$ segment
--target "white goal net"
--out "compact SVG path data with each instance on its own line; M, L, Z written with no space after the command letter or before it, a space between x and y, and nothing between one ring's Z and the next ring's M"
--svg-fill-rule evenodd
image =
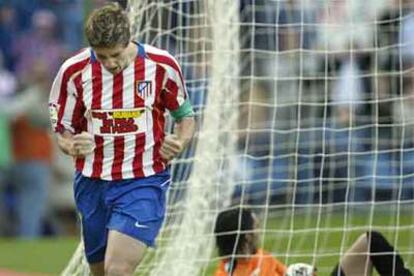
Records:
M414 267L414 24L414 5L404 0L184 0L134 0L129 2L129 12L138 40L167 50L175 56L181 65L192 103L196 112L197 132L192 144L172 166L174 183L169 192L167 216L155 250L150 250L137 270L137 275L212 275L219 259L214 249L214 222L218 212L229 206L239 205L251 208L259 217L259 247L264 248L284 263L306 262L316 265L320 275L328 275L355 238L367 230L380 230L402 255L408 267ZM68 266L65 275L82 275L88 272L80 248Z

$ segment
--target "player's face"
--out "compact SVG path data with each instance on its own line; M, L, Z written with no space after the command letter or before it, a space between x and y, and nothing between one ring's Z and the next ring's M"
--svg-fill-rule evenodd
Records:
M127 67L130 61L129 55L128 46L118 45L114 47L107 47L109 48L104 47L94 48L94 50L96 57L108 71L115 75L120 72Z

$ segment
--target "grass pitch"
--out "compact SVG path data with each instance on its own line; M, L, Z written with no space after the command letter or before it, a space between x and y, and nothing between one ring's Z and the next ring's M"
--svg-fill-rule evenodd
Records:
M58 275L63 269L73 253L74 252L79 241L79 237L70 237L72 238L45 239L33 240L7 239L0 239L0 270L3 269L20 272L31 273L35 273L45 275Z
M259 246L273 253L278 259L287 264L298 262L316 263L320 275L328 275L339 259L341 254L351 245L360 234L368 230L373 229L381 231L387 238L399 251L410 268L414 267L414 203L396 204L384 202L373 204L365 203L359 206L345 206L341 205L329 207L321 206L305 207L293 210L288 208L268 211L260 215L261 221ZM79 241L78 237L71 238L43 239L32 241L9 239L0 239L0 269L6 269L15 271L48 275L58 275L64 268L74 251ZM201 271L201 275L212 275L218 259L214 255Z

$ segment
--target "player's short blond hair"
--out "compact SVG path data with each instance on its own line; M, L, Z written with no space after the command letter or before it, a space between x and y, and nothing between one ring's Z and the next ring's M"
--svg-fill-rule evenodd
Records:
M111 3L93 11L88 18L85 24L84 29L86 37L90 46L100 48L98 47L108 48L120 45L127 45L130 41L131 37L130 28L130 23L126 13L118 3Z

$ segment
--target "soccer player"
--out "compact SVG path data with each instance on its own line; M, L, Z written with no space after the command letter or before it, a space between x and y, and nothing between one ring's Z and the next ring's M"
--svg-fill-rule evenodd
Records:
M241 208L233 208L222 212L217 216L214 232L216 236L216 243L220 257L228 257L221 261L215 273L215 276L248 276L252 275L263 276L284 276L286 271L286 266L266 251L257 248L257 232L255 231L258 225L258 221L255 215L249 209ZM241 257L230 257L237 254Z
M52 124L61 150L75 159L76 167L74 188L76 205L81 216L82 232L86 257L93 275L132 275L143 256L147 247L152 246L164 219L166 191L171 181L167 163L181 153L188 143L194 132L193 110L189 101L180 67L177 62L168 52L146 45L131 40L130 25L127 15L117 3L110 3L92 12L84 26L86 37L90 47L82 50L64 62L59 71L52 86L49 105ZM169 135L164 134L164 114L167 109L175 120L174 133Z
M220 213L217 217L215 227L216 243L218 250L219 256L224 258L219 264L214 276L248 276L252 275L259 276L317 276L317 269L311 265L302 263L294 264L286 268L285 265L268 253L257 247L257 220L253 212L248 209L239 207L226 210ZM372 275L374 267L380 275L388 275L411 276L412 274L404 265L402 258L388 242L381 233L375 231L371 231L361 235L348 250L341 259L339 264L334 268L330 275L335 276L368 275Z

